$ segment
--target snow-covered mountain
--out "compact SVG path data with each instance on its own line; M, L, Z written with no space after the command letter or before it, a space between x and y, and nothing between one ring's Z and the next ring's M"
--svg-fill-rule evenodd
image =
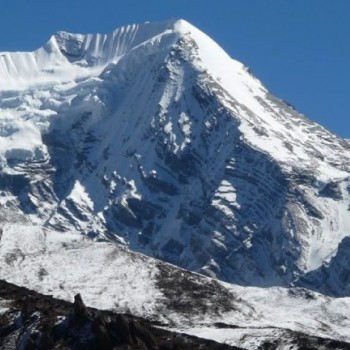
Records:
M348 253L346 248L350 231L350 144L309 120L282 101L276 98L240 63L230 58L214 41L184 20L125 26L107 35L82 35L58 32L41 48L31 53L0 53L0 157L1 215L8 224L22 217L43 230L81 233L94 240L108 240L126 244L130 249L171 263L183 268L242 285L266 287L300 285L334 296L349 295Z

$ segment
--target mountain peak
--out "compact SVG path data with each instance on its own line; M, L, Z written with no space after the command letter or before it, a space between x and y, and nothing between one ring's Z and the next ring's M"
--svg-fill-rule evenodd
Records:
M336 250L339 242L349 230L348 217L350 146L271 95L247 70L242 64L232 59L220 46L194 26L183 20L172 20L158 23L134 24L122 27L109 34L77 34L57 32L45 46L34 52L6 54L0 63L1 117L0 154L5 180L4 190L19 211L31 212L36 221L59 230L77 230L95 237L113 237L144 253L164 258L173 263L231 281L247 284L286 285L300 274L319 267L325 259ZM38 168L41 176L29 178ZM284 244L294 240L287 248Z
M62 53L71 61L81 58L84 54L88 56L107 56L104 60L108 59L112 60L124 54L129 50L141 44L164 35L168 36L171 35L176 39L194 29L199 31L187 21L180 19L158 22L146 22L142 24L132 24L123 26L116 29L110 33L104 34L97 33L91 34L79 34L60 31L53 35L49 42L53 40L56 41ZM99 63L104 61L95 60ZM108 54L103 51L108 51Z
M97 67L101 68L93 71L93 75L100 73L107 64L117 61L128 52L141 45L152 46L157 45L169 47L188 31L195 28L184 20L170 20L161 22L125 25L107 34L78 34L61 31L54 34L44 46L33 52L15 52L1 53L0 68L0 90L11 89L22 89L35 85L56 82L58 77L63 80L79 78L90 74L86 69Z

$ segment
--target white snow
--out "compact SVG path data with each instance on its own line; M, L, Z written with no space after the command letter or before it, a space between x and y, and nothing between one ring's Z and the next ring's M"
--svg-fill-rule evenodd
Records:
M10 310L10 305L9 301L1 300L0 301L0 315L2 315L8 311Z
M83 185L78 181L77 180L70 194L67 198L72 200L77 204L83 207L85 206L92 210L94 209L94 204L85 189Z
M130 312L136 315L150 315L155 314L156 298L159 293L154 285L154 275L157 271L154 263L151 259L147 259L147 265L142 258L134 258L132 254L113 244L93 242L78 234L61 234L54 231L48 231L37 226L5 225L3 228L4 232L0 245L0 278L12 283L30 288L66 300L73 300L75 294L80 293L88 305L103 309L113 309L122 312Z

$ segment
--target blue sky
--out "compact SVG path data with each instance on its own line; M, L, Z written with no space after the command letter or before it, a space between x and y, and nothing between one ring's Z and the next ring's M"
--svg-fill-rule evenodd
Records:
M172 18L184 18L211 36L232 56L250 67L253 73L276 95L291 103L301 112L341 136L350 138L349 108L350 102L350 0L144 0L31 0L0 0L0 51L32 50L42 46L55 31L62 30L74 32L109 32L123 24L162 20Z

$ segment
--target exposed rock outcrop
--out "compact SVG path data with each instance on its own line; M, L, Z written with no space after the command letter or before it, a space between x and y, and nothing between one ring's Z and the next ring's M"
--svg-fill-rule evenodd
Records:
M129 315L118 314L106 311L99 311L85 306L80 294L76 295L73 304L44 295L0 281L0 302L7 301L7 311L0 314L0 349L13 350L21 349L28 350L48 350L52 349L91 350L167 350L175 349L188 350L196 349L219 350L239 350L239 348L217 343L213 341L201 339L183 334L167 331L154 325L149 321Z

